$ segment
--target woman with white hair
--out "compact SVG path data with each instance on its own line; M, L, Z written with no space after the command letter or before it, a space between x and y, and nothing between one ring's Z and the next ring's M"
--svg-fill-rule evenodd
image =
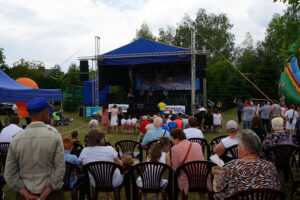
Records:
M273 146L290 144L293 145L292 139L292 135L289 133L284 131L284 122L283 118L275 117L277 118L272 119L271 123L272 125L272 129L275 131L272 133L268 133L263 142L263 151L265 159L274 162L274 156L269 152L270 150Z
M95 119L91 119L89 123L89 127L90 129L99 128L98 125L98 121ZM88 134L86 134L85 137L85 145L87 148L88 144Z
M238 136L238 154L239 158L228 162L224 167L213 167L213 173L215 176L215 182L214 189L216 193L214 197L216 199L225 199L230 196L238 192L251 189L269 189L280 190L280 184L278 176L276 169L273 164L266 160L260 159L261 151L261 143L260 139L255 132L249 129L241 131Z

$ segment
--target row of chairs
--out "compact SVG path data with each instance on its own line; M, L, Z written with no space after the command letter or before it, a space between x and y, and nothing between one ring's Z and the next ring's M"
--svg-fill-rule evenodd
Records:
M209 161L195 161L186 163L178 168L174 174L172 168L164 164L156 162L143 162L136 165L132 168L126 171L121 168L117 164L109 162L96 162L90 163L84 166L84 169L92 175L95 181L95 187L92 187L92 200L96 200L99 192L113 192L116 200L120 199L120 192L124 185L125 187L125 193L129 192L129 196L126 195L126 199L142 200L142 193L161 193L163 200L178 199L179 193L179 189L177 185L177 177L184 172L187 176L189 184L189 192L194 192L204 194L208 193L209 199L213 199L213 191L207 191L207 179L212 169L215 164ZM225 200L233 200L237 199L250 200L254 199L267 200L285 199L285 194L279 191L268 189L259 189L253 190L239 192ZM66 163L67 169L64 181L65 179L64 190L67 191L71 191L72 200L78 200L78 185L71 189L72 188L67 187L72 170L77 170L78 174L80 169L70 163ZM112 183L112 179L114 172L117 168L124 173L124 183L113 189ZM167 177L168 181L166 186L161 186L161 179ZM137 177L141 177L142 185L140 188L136 183ZM187 195L183 195L183 199L188 199ZM88 195L88 199L90 200L90 195ZM130 194L132 191L132 199Z

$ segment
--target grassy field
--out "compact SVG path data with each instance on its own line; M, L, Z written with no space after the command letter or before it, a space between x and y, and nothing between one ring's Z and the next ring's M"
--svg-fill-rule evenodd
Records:
M89 130L88 126L89 118L80 118L77 113L63 113L67 116L74 119L73 122L69 123L69 126L61 127L56 127L59 132L63 135L70 136L70 131L74 129L81 128L78 129L79 133L79 139L83 145L84 143L84 138L86 134L87 134ZM205 138L208 142L218 135L226 134L224 127L227 121L232 119L237 121L236 109L232 109L223 113L222 112L223 124L224 124L221 133L204 133ZM107 135L107 140L114 146L115 143L120 140L127 139L137 140L139 134L121 134L111 133ZM286 199L290 199L290 193L291 183L285 183L283 179L283 175L281 173L279 174L282 187L282 191L286 193L287 197ZM3 190L5 193L5 200L15 199L15 194L8 191L6 185ZM189 199L199 199L197 194L189 193ZM294 169L293 171L294 176L296 179L300 179L300 175ZM123 188L121 194L121 199L125 199L125 193ZM65 195L66 199L70 199L70 193L66 191ZM100 194L97 199L104 199L104 194ZM153 199L153 196L149 195L147 199ZM2 123L5 116L0 116ZM300 199L300 196L297 196L296 199ZM22 123L25 124L25 121L22 120ZM242 128L242 124L240 124L240 128ZM145 161L145 155L144 158Z

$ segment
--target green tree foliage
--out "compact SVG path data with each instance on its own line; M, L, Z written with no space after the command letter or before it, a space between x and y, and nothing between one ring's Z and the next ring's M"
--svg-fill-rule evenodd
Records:
M168 25L166 29L160 28L159 31L159 37L157 39L158 42L164 43L169 45L173 45L174 41L175 31L173 27L169 26Z
M136 37L132 40L135 41L142 38L147 39L154 41L156 41L156 38L151 31L147 23L145 21L141 26L141 28L136 30Z
M4 51L3 48L0 48L0 69L6 73L9 73L9 68L5 63L5 56L3 52Z
M299 10L300 8L300 1L298 0L279 0L280 1L284 3L286 3L295 7ZM275 1L273 2L277 2L278 0L273 0Z
M292 4L286 10L282 16L278 15L278 14L273 16L273 18L269 24L267 31L267 35L268 39L272 38L273 42L280 48L281 56L287 58L293 53L297 54L298 58L300 55L299 49L300 37L300 8ZM296 49L297 52L291 52L290 50L291 46L295 43L299 46Z

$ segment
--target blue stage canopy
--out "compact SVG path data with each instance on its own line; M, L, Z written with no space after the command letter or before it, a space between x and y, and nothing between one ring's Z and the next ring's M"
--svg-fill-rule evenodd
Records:
M61 90L59 89L39 89L31 88L21 84L9 77L6 73L1 70L0 71L0 102L27 102L31 99L37 97L43 97L50 101L52 100L55 101L59 101L62 99Z
M172 46L149 40L145 39L140 39L131 43L109 52L99 56L100 62L99 62L99 67L104 66L117 66L124 65L141 64L162 63L181 62L185 62L190 61L190 53L191 55L190 49L183 48Z

